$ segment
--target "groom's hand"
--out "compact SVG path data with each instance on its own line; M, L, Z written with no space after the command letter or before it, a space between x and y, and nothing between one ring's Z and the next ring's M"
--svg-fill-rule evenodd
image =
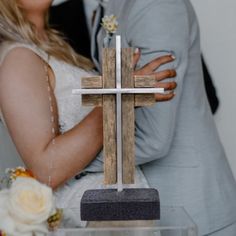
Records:
M160 82L163 81L163 80L176 77L176 71L172 69L169 69L161 71L157 71L160 66L164 64L169 63L175 60L175 57L172 55L167 55L156 58L141 68L134 71L134 75L154 75L157 81L155 87L160 88L164 88L165 92L166 93L162 94L156 93L155 96L156 101L166 101L170 100L175 96L174 89L176 88L177 84L177 83L173 81L165 82ZM134 68L135 68L140 58L141 52L138 50L135 51L133 59L134 59L134 65L133 63Z

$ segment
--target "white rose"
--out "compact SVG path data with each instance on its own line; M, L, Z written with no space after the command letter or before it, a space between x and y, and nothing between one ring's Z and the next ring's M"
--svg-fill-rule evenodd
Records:
M37 235L45 235L48 231L46 222L49 216L53 214L55 210L54 205L54 200L52 190L47 186L40 183L36 180L32 178L18 177L13 183L9 190L4 190L0 192L0 229L7 233L7 235L11 236L31 236L33 231Z
M54 209L54 200L53 196L52 189L45 185L32 178L18 177L13 183L10 189L9 194L9 202L8 209L10 214L14 218L21 223L26 224L38 224L43 222L47 220L49 216L53 213Z

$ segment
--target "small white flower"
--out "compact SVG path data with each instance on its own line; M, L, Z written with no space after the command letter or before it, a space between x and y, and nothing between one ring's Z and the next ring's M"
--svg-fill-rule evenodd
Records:
M106 35L104 39L103 45L104 47L108 47L110 41L114 33L116 33L117 29L119 24L118 24L116 16L112 15L108 16L104 16L102 19L102 23L101 24L105 31L106 31Z
M118 24L116 16L112 15L108 16L104 16L102 19L102 23L101 24L105 30L108 34L112 34L116 33L118 26Z

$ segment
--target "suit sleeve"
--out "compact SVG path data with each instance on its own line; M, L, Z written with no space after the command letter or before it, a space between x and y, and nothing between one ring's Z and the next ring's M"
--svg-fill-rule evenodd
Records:
M174 99L168 102L160 102L151 107L147 107L137 108L135 112L135 142L136 162L137 166L166 156L170 148L174 136L176 121L178 116L180 99L182 95L182 86L184 82L185 75L188 64L188 51L190 38L189 33L189 25L186 6L180 0L146 0L136 0L135 7L131 10L126 28L125 36L130 46L141 49L142 55L138 65L139 67L144 65L153 59L163 55L172 53L177 59L173 62L163 66L158 70L171 69L175 68L178 76L174 79L177 83L176 95ZM102 159L102 151L93 162L87 168L88 171L102 171L103 157ZM146 8L142 6L146 4Z
M188 64L188 53L190 37L189 34L189 24L186 6L181 1L175 0L162 0L158 1L151 1L148 6L139 12L134 8L135 15L131 12L126 31L126 41L135 48L140 48L142 53L139 66L143 66L151 60L159 56L171 53L177 58L174 62L162 66L159 70L176 68L177 76L175 80L177 83L176 96L172 101L156 103L153 107L145 107L137 108L135 112L135 122L136 160L136 164L143 164L166 156L167 155L174 137L176 122L178 116L180 99L182 95L182 89ZM137 6L139 1L137 0Z

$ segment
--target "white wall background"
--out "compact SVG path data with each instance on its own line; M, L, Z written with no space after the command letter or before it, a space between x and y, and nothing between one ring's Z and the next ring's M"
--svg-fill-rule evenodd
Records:
M195 8L199 20L201 31L201 40L203 53L210 72L214 80L220 101L220 107L215 117L216 124L229 161L235 177L236 179L236 152L235 154L236 146L236 0L191 0Z

